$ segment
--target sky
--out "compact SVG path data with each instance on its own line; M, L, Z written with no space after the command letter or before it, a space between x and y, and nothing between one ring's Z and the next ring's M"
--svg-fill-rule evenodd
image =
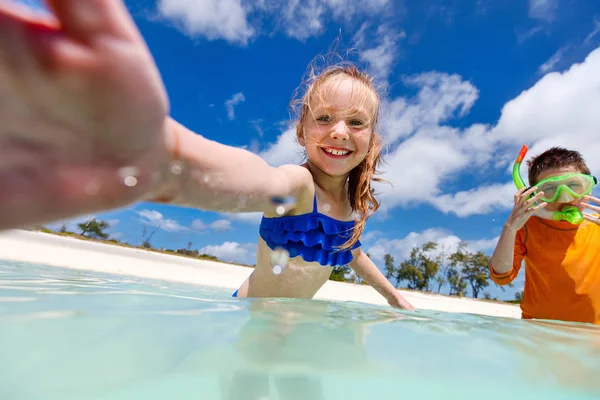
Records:
M511 209L515 188L509 171L523 143L531 148L525 160L556 144L580 151L594 174L600 170L600 29L600 3L596 0L444 0L415 1L397 0L170 0L148 1L125 1L154 57L170 94L171 116L194 131L213 140L255 152L273 166L303 161L303 153L294 138L288 103L312 60L332 49L371 72L384 95L379 129L386 142L384 176L390 183L375 186L383 206L368 222L362 240L363 248L383 270L383 256L389 252L398 263L409 256L411 248L432 240L448 250L456 249L460 241L467 241L470 250L491 253ZM149 203L140 203L94 216L111 222L110 236L140 245L145 225L155 247L197 249L225 260L253 264L260 214L231 215ZM492 285L486 292L510 300L523 287L524 271L505 293ZM71 226L91 216L81 216L66 222Z

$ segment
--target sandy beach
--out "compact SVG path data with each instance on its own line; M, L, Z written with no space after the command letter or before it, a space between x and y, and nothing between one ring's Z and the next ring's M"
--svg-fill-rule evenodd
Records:
M40 232L19 230L0 232L0 259L44 264L59 267L154 279L180 282L228 289L233 291L238 288L251 272L251 268L211 261L201 260L102 243L82 240ZM402 294L417 308L449 312L478 314L502 317L520 318L521 312L518 306L510 304L400 290ZM316 295L315 299L343 301L352 301L383 305L388 304L374 289L367 285L328 281Z

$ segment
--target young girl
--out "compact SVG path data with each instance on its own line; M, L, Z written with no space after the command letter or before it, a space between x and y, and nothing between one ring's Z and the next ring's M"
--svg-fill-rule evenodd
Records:
M51 2L59 22L34 20L30 14L17 16L13 5L3 5L0 53L0 81L12 83L0 87L0 104L11 104L14 114L1 115L0 140L4 165L0 165L0 220L0 229L26 223L39 222L118 207L140 200L150 200L216 211L264 213L259 232L256 268L235 294L240 297L284 297L311 298L327 280L334 266L348 265L396 308L414 309L387 280L361 249L359 240L367 219L379 206L370 188L380 160L381 142L376 130L380 101L369 77L353 67L334 67L311 79L301 100L296 139L306 150L307 162L302 166L290 165L274 168L253 153L209 140L187 129L168 117L167 99L155 66L124 5L120 2L91 2L84 8L76 1ZM274 273L272 260L279 258L286 250L291 258L281 273ZM276 200L294 198L292 205L283 206Z

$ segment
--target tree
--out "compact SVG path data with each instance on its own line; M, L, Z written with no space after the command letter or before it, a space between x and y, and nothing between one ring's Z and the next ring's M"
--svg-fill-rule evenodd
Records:
M428 242L419 247L414 247L411 251L409 260L402 262L399 269L396 272L396 276L397 282L403 281L407 281L409 289L425 291L430 291L430 282L437 275L442 259L438 256L432 256L431 252L437 248L437 243L433 242Z
M451 264L446 270L446 280L450 286L450 290L449 295L460 296L464 296L466 291L467 286L467 282L463 278L462 274L458 266Z
M157 229L157 227L153 227L152 232L148 233L147 225L145 224L143 225L142 240L141 247L145 248L150 249L153 247L150 241Z
M465 280L470 284L473 298L477 298L482 289L489 286L489 271L490 257L480 251L474 254L467 251L462 273Z
M94 218L84 223L79 223L78 226L81 230L81 235L85 237L99 239L107 239L109 235L103 231L111 226L105 221L99 221L95 218Z
M347 281L346 276L346 275L349 271L350 270L348 266L344 265L340 266L337 266L333 267L332 272L329 278L331 280L344 282Z
M385 254L384 259L386 271L385 269L385 275L388 280L389 280L394 276L396 272L396 268L394 265L394 258L389 254ZM396 286L397 288L397 283Z

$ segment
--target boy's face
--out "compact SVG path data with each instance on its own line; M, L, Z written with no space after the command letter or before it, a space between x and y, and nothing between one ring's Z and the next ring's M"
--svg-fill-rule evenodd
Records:
M584 173L576 167L572 166L566 166L568 167L554 168L548 169L543 171L538 175L537 180L538 183L545 179L563 175L571 173ZM568 206L575 206L583 211L584 207L580 204L584 199L577 199L567 202L560 202L560 198L553 202L548 203L545 209L550 212L559 211Z

